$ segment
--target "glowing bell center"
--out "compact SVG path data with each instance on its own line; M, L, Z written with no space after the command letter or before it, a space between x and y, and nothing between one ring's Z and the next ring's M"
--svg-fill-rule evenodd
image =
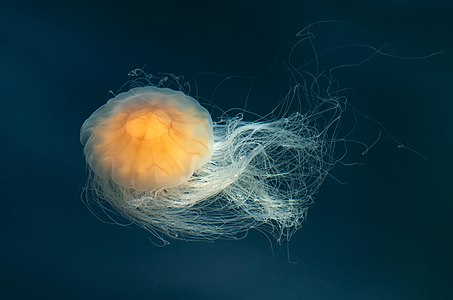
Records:
M130 136L139 140L152 140L168 134L172 122L170 118L166 113L161 110L155 110L148 112L144 112L136 116L130 116L126 122L126 131Z

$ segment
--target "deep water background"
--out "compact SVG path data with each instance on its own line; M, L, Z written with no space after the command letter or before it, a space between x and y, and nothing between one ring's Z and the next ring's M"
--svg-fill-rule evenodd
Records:
M453 133L453 37L451 33L453 6L449 1L150 1L8 2L0 1L0 137L0 288L3 299L453 299L453 217ZM150 240L150 234L135 226L124 227L102 223L93 216L79 198L87 175L79 141L79 128L85 119L128 80L127 73L138 66L153 74L166 72L190 78L205 72L249 77L248 81L230 80L211 97L219 78L213 75L199 78L199 93L223 109L243 107L252 83L247 108L260 114L268 113L278 102L278 97L287 87L275 74L264 81L250 78L264 74L279 60L300 29L321 20L340 20L315 27L319 51L353 43L384 47L387 53L408 57L422 56L437 52L443 53L424 59L399 59L379 55L359 66L340 70L335 73L342 87L352 88L346 92L350 103L384 125L360 117L352 138L371 144L382 133L380 141L365 155L359 155L362 149L352 143L347 161L362 164L350 167L338 166L332 172L344 185L330 177L326 179L302 229L294 235L289 245L272 246L260 232L252 231L243 240L202 243L170 240L170 245L158 248ZM364 48L349 46L319 60L328 67L356 61L371 54ZM384 132L384 128L395 138L428 158L401 148ZM305 57L303 51L294 58L303 61Z

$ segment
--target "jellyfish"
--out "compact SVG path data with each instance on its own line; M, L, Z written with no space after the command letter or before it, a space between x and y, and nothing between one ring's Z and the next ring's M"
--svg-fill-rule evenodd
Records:
M253 229L275 238L279 242L288 241L302 225L321 185L333 166L340 161L346 150L335 153L336 144L345 140L336 138L347 100L339 93L340 89L331 75L334 68L327 72L320 71L316 54L299 68L292 59L296 49L306 40L311 50L314 36L308 27L297 34L300 40L289 50L290 54L284 66L289 78L289 89L277 102L276 107L267 115L249 119L243 111L232 115L225 113L218 115L212 114L198 102L201 98L190 93L182 84L170 85L164 80L136 80L97 109L81 126L80 137L89 174L84 194L85 203L97 202L108 215L115 212L147 230L154 236L167 244L167 238L190 240L240 239ZM311 65L313 72L305 70Z
M320 185L334 163L332 156L332 140L326 137L328 128L338 120L340 110L337 101L324 101L330 104L324 109L311 110L304 114L297 112L274 118L249 121L239 115L214 121L207 109L191 96L180 90L150 85L132 88L115 96L93 113L82 125L80 135L90 176L87 190L91 191L90 196L100 202L106 202L124 216L163 240L167 237L189 240L237 239L243 236L252 228L275 236L279 240L290 237L301 225ZM326 122L325 113L334 110L333 118Z

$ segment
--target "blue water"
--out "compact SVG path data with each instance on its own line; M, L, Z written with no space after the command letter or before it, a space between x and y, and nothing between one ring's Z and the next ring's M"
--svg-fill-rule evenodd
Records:
M3 299L452 299L453 259L452 219L453 179L451 105L451 82L453 66L452 5L448 1L363 2L319 1L203 1L199 3L163 1L124 2L30 3L0 4L0 107L1 167L0 184L0 284ZM319 20L342 20L317 27L319 53L346 44L372 45L394 55L409 57L423 56L440 51L444 53L424 59L402 59L379 55L359 66L334 72L341 86L352 88L344 93L354 106L385 126L361 117L351 138L371 144L380 136L378 143L364 156L359 145L351 143L346 163L361 163L350 167L338 165L322 186L303 226L287 244L270 243L263 234L253 230L242 240L201 243L170 240L170 246L156 247L149 233L135 226L118 226L100 222L85 206L79 198L87 176L79 138L79 129L84 120L128 80L127 73L137 67L154 74L169 72L191 81L191 94L203 97L222 109L243 107L246 99L248 109L262 115L270 111L287 91L284 68L273 67L283 60L298 30ZM320 57L320 68L327 68L370 56L371 52L361 47L346 47ZM213 73L228 76L247 76L247 80L230 80L215 90L221 78ZM308 59L312 54L307 48L294 57L296 64ZM401 149L385 130L413 151ZM345 126L350 128L354 121L352 114L346 114Z

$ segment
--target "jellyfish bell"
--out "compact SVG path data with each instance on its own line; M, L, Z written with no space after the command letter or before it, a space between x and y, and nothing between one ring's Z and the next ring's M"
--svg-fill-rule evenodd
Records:
M86 120L81 129L81 141L84 145L84 152L88 166L98 178L111 182L123 188L127 188L139 191L156 191L160 189L176 187L188 181L195 171L204 165L211 159L213 148L213 139L212 122L209 112L194 99L179 91L151 86L145 86L129 90L118 95L97 110Z

